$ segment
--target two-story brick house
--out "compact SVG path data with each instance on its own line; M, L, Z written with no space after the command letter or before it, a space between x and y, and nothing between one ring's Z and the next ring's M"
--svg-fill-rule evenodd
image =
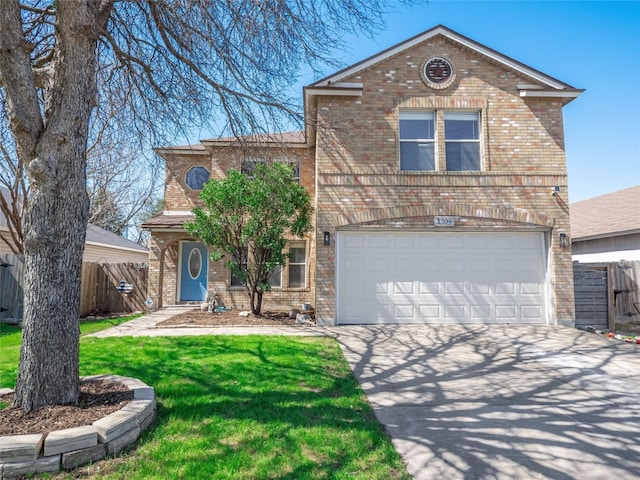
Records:
M210 177L224 175L229 168L249 168L254 161L287 161L297 165L301 184L308 188L315 202L315 230L308 238L290 242L291 260L275 277L273 292L265 297L268 305L297 306L303 302L314 304L318 324L381 323L575 323L562 107L582 92L440 25L304 88L306 131L258 137L240 142L222 139L202 141L198 146L160 149L167 166L165 194L166 211L145 224L151 230L150 293L157 306L195 299L215 290L228 304L247 307L246 295L220 264L206 263L206 250L181 227L198 201L199 187Z

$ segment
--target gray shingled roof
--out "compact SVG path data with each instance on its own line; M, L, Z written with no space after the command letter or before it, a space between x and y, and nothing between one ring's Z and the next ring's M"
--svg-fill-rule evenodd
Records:
M147 220L141 227L146 229L163 228L173 228L182 229L185 222L194 220L194 214L186 214L182 215L161 213Z
M589 238L640 232L640 185L574 203L570 205L571 234L574 240L584 240Z
M127 239L119 235L113 233L95 225L89 224L87 230L86 241L89 242L99 243L105 245L120 248L125 248L144 252L148 252L148 248Z
M102 244L108 246L119 248L125 248L144 252L148 252L148 248L97 226L89 224L87 230L86 241ZM7 223L5 215L0 210L0 227L6 227ZM5 188L0 186L0 193L10 202L9 191Z

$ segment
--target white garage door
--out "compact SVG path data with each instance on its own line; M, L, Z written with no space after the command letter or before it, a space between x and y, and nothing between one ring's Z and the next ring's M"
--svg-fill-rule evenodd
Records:
M348 231L337 234L337 324L401 323L546 323L545 254L543 233L449 233Z

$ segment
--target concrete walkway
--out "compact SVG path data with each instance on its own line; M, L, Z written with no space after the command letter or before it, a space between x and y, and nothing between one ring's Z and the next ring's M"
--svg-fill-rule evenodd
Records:
M185 310L172 309L157 312L92 335L98 337L129 335L138 336L246 334L335 336L379 419L416 480L492 479L623 480L640 479L640 347L565 327L498 325L485 326L435 325L427 326L259 327L155 328L156 323Z

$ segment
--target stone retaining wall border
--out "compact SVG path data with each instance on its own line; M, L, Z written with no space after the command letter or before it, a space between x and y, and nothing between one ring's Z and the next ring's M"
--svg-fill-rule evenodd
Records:
M155 418L156 406L154 389L135 378L112 375L97 375L82 378L81 381L114 381L126 385L134 394L134 399L121 409L94 422L90 425L51 432L46 437L42 434L17 435L0 437L0 480L12 479L26 475L72 469L103 459L108 455L116 455L128 446L136 442L142 432L146 430Z

